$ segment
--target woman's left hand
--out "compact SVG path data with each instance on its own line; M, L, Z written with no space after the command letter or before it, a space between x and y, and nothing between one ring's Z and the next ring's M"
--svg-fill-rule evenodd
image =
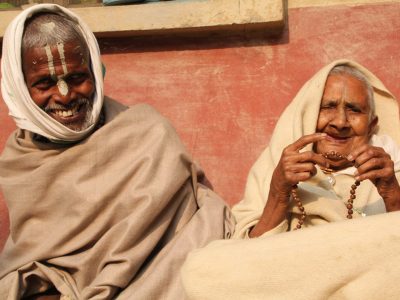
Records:
M390 156L383 148L372 146L368 144L364 144L351 152L347 157L347 160L354 161L356 169L355 176L356 180L361 181L369 179L376 187L379 193L382 197L385 203L387 211L391 211L400 210L400 187L395 175L394 164Z

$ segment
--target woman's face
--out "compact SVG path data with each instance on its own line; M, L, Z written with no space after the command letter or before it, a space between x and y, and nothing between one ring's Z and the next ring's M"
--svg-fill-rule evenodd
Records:
M345 157L354 149L359 146L368 142L377 123L377 117L371 117L371 108L368 101L367 89L364 83L358 79L348 74L336 74L328 76L322 98L316 131L326 133L328 137L320 141L315 144L314 148L316 152L322 154L333 151L339 153ZM344 160L342 162L338 159L336 168L342 164L349 163Z

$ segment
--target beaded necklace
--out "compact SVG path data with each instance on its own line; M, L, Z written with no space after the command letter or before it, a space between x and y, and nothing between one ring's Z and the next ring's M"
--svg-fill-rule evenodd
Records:
M291 191L292 197L301 213L298 223L294 229L295 230L300 229L304 223L307 215L300 199L297 193L297 185L294 185ZM356 198L356 190L360 183L357 179L350 189L350 194L346 204L347 212L347 218L352 220L353 214L353 203ZM339 153L332 151L323 154L323 157L328 158L345 159L345 157ZM334 170L327 168L320 168L326 173L332 173Z

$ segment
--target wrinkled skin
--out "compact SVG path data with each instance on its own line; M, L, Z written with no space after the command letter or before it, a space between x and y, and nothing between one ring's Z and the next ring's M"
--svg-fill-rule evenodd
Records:
M52 59L50 59L44 47L39 47L27 49L23 54L23 70L26 84L31 97L36 104L43 109L53 118L70 129L77 131L83 130L90 125L88 120L95 90L94 78L90 66L90 60L86 51L76 42L71 42L63 45L65 60L64 66L62 56L58 45L50 45ZM64 85L64 89L60 89L60 80L62 80ZM86 99L86 104L82 104L82 99Z
M328 76L322 98L317 124L316 133L302 137L284 149L280 160L274 171L270 185L268 200L258 224L250 231L250 237L256 237L273 228L285 219L289 208L290 193L293 186L302 181L306 181L317 173L316 165L330 168L334 170L341 170L354 164L357 169L355 179L360 181L371 180L384 200L387 212L400 210L400 187L394 173L394 164L390 156L383 149L368 144L378 122L378 118L372 114L367 97L367 91L364 83L356 78L346 74L336 74ZM323 154L332 151L339 153L345 158L324 158ZM299 151L309 144L313 144L314 151Z

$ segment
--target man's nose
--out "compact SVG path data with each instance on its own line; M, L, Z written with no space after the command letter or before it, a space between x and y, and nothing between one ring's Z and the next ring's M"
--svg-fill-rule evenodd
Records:
M70 88L68 84L63 80L59 80L55 86L54 88L53 99L55 102L61 104L66 105L71 102L72 98L73 100L73 92Z

